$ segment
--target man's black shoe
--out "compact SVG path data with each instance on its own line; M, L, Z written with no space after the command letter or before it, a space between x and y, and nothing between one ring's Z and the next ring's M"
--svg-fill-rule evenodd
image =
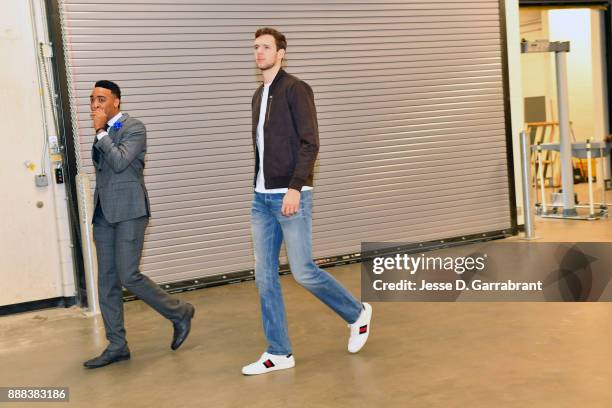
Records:
M122 349L118 350L110 350L106 349L100 356L96 357L84 362L84 365L86 368L93 369L105 366L116 362L130 359L130 352L127 346Z
M195 309L193 305L187 303L188 311L185 318L178 322L173 324L174 328L174 332L171 347L172 350L177 350L182 344L186 339L190 332L191 326L191 321L195 313Z

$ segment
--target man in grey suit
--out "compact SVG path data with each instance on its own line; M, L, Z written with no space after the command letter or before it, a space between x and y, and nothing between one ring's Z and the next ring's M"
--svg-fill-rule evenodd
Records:
M122 285L174 324L174 334L171 347L174 351L183 343L189 334L194 307L190 304L170 296L150 279L139 271L139 267L145 232L150 214L149 202L143 175L146 146L146 129L142 122L120 111L121 90L114 82L104 80L96 82L90 97L91 116L96 134L92 154L96 175L96 186L94 198L93 232L97 250L99 303L109 344L101 355L85 362L84 367L96 368L131 358L125 334L122 299Z

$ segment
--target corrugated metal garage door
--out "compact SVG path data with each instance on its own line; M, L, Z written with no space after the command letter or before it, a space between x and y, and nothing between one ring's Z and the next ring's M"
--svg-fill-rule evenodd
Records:
M319 115L321 148L315 181L314 250L317 258L359 251L360 241L392 241L415 242L509 228L511 224L508 183L503 91L499 5L498 1L309 1L222 2L201 0L112 0L101 3L93 0L67 0L61 3L67 69L71 78L72 101L84 172L94 175L89 155L93 134L89 118L88 95L96 79L116 80L123 89L122 109L147 124L149 149L145 177L151 198L153 216L146 237L142 270L158 282L171 282L253 268L249 217L252 192L251 97L258 84L251 51L255 28L273 25L288 35L288 71L304 79L314 88Z

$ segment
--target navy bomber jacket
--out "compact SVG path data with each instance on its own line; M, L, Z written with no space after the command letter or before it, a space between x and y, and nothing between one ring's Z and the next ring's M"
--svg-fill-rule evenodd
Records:
M283 188L290 188L300 191L303 185L313 186L313 171L319 148L319 139L317 118L313 92L310 86L303 81L281 69L276 76L270 86L264 127L264 165L265 185L266 189ZM263 89L263 84L255 91L252 101L252 134L255 157L255 167L254 186L260 166L256 140Z

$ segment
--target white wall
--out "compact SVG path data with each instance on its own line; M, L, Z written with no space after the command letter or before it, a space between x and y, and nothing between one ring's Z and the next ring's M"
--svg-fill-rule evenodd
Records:
M524 98L539 96L546 96L546 110L549 121L556 115L556 104L553 109L551 103L556 91L554 72L554 57L552 53L529 53L521 55L522 75L522 90ZM521 9L520 14L520 24L521 38L530 41L549 38L548 29L548 11L539 9ZM550 70L552 65L553 71Z
M608 107L610 102L607 93L607 79L606 75L607 69L605 55L605 32L604 15L601 11L593 10L591 13L591 37L593 57L593 84L592 82L594 105L594 117L597 119L594 121L593 140L605 140L606 136L611 134L609 123ZM603 180L611 178L610 156L598 161L597 174L601 174L605 177L598 177L597 181L599 188L603 188Z
M2 101L0 120L3 128L0 137L5 152L0 163L0 183L2 190L0 197L0 279L2 283L0 294L0 306L10 304L56 297L74 295L74 279L70 246L64 186L57 186L51 177L48 187L35 187L33 174L41 172L42 158L44 147L43 112L41 107L36 60L37 42L34 37L29 0L3 0L0 16L0 54L5 59L0 66L0 97ZM34 6L40 31L42 33L43 19L41 13L41 2L34 0ZM24 165L25 160L33 162L36 167L33 172ZM51 168L46 168L47 173L51 176ZM42 208L37 208L37 203L42 203Z
M608 115L608 102L607 91L605 43L605 31L604 16L602 12L598 10L592 10L590 15L591 27L592 60L593 62L592 72L593 106L593 112L595 120L593 126L593 136L594 140L604 140L606 136L610 134Z

